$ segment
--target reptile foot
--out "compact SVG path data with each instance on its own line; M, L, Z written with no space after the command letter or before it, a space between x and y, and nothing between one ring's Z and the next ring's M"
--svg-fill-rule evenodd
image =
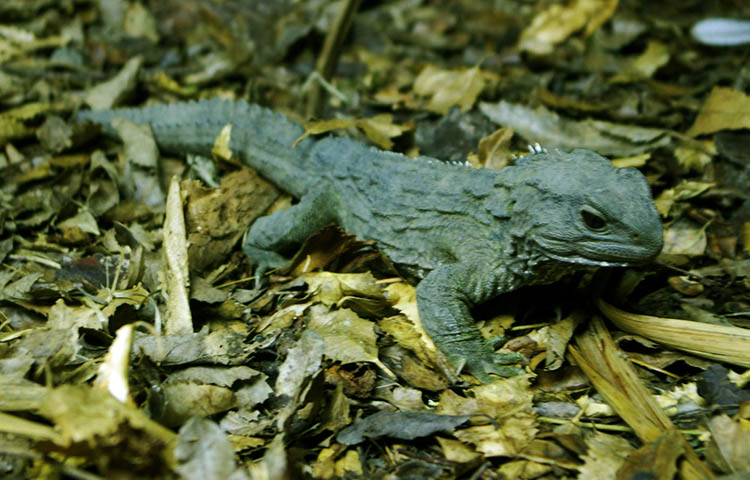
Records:
M243 250L254 266L254 276L256 288L262 285L263 278L266 272L283 266L288 262L287 258L275 252L261 249L256 247L246 245L243 246Z
M516 352L508 353L493 353L490 359L471 360L467 359L464 367L466 371L484 383L490 382L496 380L500 377L505 378L515 376L524 373L524 369L520 367L511 365L517 363L525 364L528 362L525 356Z
M509 337L505 336L494 336L496 337L489 338L486 340L488 345L494 350L503 346L509 339Z

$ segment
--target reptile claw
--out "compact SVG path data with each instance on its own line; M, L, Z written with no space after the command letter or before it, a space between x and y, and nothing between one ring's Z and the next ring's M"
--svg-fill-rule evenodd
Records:
M488 338L487 340L487 344L494 350L501 347L508 341L509 337L505 336L494 336L496 337Z
M519 363L524 365L528 364L528 360L523 354L516 352L509 352L505 353L494 353L494 364L505 365Z
M522 374L524 372L523 368L506 365L500 365L491 361L485 360L473 365L467 362L466 371L484 383L492 382L499 378L497 377L506 378Z
M532 145L528 145L528 148L531 154L547 153L548 152L546 148L542 147L539 143L535 143Z
M529 360L523 355L516 352L510 352L508 353L493 353L490 360L485 359L477 360L465 359L464 370L472 375L484 383L490 382L495 380L499 377L505 378L523 374L525 370L521 367L510 365L516 363L527 364Z

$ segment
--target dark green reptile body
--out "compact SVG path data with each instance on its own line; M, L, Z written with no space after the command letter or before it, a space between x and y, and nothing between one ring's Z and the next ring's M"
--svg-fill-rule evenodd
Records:
M284 116L245 102L213 100L131 109L79 112L79 119L101 123L112 134L110 121L116 117L149 124L162 151L208 155L221 129L232 123L230 147L235 155L279 187L302 200L292 208L257 220L249 231L243 248L261 269L279 265L305 238L332 220L360 238L374 240L388 257L417 283L419 316L429 335L454 366L462 367L486 382L493 374L508 375L519 370L501 365L508 358L495 354L472 323L469 308L501 293L531 284L548 283L583 265L627 265L648 262L662 247L662 228L644 176L634 169L615 169L608 160L590 151L536 153L519 161L516 166L497 171L450 164L423 157L414 159L368 147L346 137L308 138L293 147L294 142L304 133L302 127Z

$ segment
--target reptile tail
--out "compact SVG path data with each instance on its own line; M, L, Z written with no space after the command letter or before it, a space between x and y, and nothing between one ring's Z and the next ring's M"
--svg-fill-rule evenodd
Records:
M109 136L116 136L111 124L114 118L121 117L139 124L149 124L160 150L175 153L191 153L210 156L217 137L226 124L232 124L230 147L234 154L278 186L296 196L303 195L305 188L301 181L306 177L302 171L312 139L306 139L294 147L294 142L305 132L299 124L282 115L244 101L213 99L209 100L176 103L139 108L129 108L110 110L79 111L77 115L78 122L89 121L102 125Z

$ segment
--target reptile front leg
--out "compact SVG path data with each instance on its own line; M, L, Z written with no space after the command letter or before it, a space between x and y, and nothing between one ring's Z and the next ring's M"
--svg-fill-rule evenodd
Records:
M506 365L526 360L521 354L496 354L487 341L483 339L470 314L470 308L496 295L500 286L504 286L503 278L495 272L488 271L486 265L452 264L439 267L428 274L417 286L417 301L421 323L440 351L444 353L452 364L457 367L463 365L466 370L481 381L486 382L493 380L492 374L507 377L522 373L523 369Z
M301 198L299 202L288 209L276 212L271 215L258 218L249 229L243 245L243 250L255 266L255 275L256 281L260 281L266 270L280 267L287 263L289 255L310 236L331 222L336 220L338 208L337 195L331 191L325 184L313 189Z

